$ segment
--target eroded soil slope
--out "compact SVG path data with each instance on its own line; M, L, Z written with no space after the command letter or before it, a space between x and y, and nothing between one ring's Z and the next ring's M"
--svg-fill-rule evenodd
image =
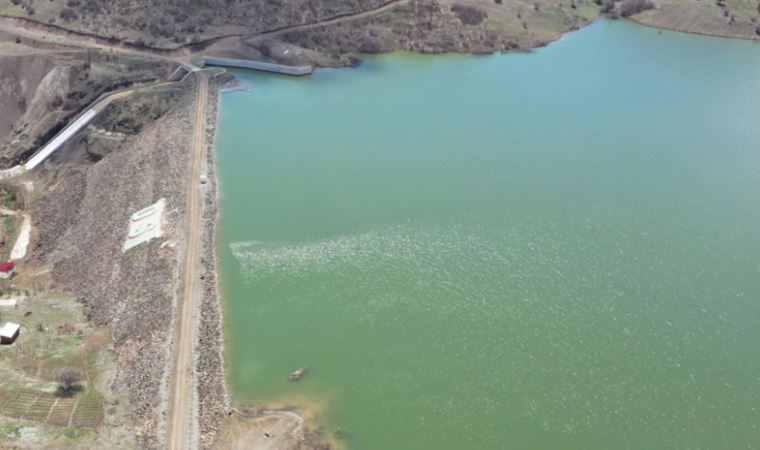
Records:
M135 58L115 60L106 54L63 48L40 48L40 43L27 44L24 39L17 43L13 41L0 42L0 168L7 168L22 162L52 137L69 121L103 93L136 83L158 79L165 76L171 65L157 60Z

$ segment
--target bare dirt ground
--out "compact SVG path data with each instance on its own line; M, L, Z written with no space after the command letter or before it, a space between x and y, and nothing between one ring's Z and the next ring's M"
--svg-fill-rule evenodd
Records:
M267 411L248 416L236 413L227 420L218 435L216 443L217 447L233 450L293 450L304 447L304 419L298 414L288 411Z

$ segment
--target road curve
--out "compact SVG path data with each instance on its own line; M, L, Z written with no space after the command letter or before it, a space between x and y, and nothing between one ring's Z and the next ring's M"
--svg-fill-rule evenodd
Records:
M200 291L200 242L202 210L200 180L203 165L205 137L206 133L207 75L202 71L198 73L199 85L195 110L195 120L192 149L192 159L187 198L187 237L182 274L182 292L177 309L177 315L172 374L170 381L171 392L167 428L166 448L172 450L185 450L196 446L195 439L198 425L194 399L196 386L194 374L194 339Z
M333 17L309 23L290 25L255 34L246 35L242 36L248 38L267 37L271 37L290 32L305 31L311 29L365 18L376 15L410 2L412 0L389 0L384 3L374 8L355 13L350 13L338 15Z

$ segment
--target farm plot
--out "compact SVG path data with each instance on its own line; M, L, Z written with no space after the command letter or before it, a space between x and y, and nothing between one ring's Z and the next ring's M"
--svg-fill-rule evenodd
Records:
M34 421L47 424L63 426L76 426L86 428L96 428L103 419L103 401L97 394L89 393L72 398L60 398L51 393L28 390L19 390L14 392L0 391L0 413L7 417Z

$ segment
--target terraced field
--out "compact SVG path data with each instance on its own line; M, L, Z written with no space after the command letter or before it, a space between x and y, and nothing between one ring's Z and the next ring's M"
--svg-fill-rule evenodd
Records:
M99 395L92 393L88 393L72 398L60 398L51 393L31 390L18 390L14 391L0 391L0 413L9 418L30 420L46 424L64 426L74 426L86 428L96 428L103 419L103 402Z
M87 379L87 373L88 363L81 358L71 358L67 359L61 358L55 358L46 360L36 360L32 359L19 361L17 365L24 374L29 377L36 378L42 381L51 382L55 381L57 373L62 369L71 368L77 369Z
M85 323L81 308L74 299L48 295L27 297L22 293L16 293L20 300L18 308L2 310L3 319L19 322L22 327L20 336L13 345L5 346L0 354L0 366L3 376L0 380L0 428L14 429L29 426L38 430L38 441L27 442L17 433L0 433L0 448L12 448L16 446L36 448L46 442L57 442L53 448L103 448L98 441L99 434L104 427L106 398L98 388L100 380L99 364L102 360L100 351L107 345L110 335L107 329L90 327ZM73 369L81 375L80 382L82 388L69 397L57 395L58 375L63 369Z

